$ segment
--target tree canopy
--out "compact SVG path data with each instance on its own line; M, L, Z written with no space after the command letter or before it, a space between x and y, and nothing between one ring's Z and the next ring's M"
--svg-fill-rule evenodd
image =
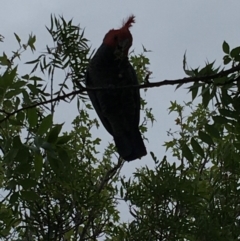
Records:
M148 69L150 62L147 56L145 47L141 54L131 53L130 60L136 71L141 85L126 88L147 88L174 85L178 89L187 84L193 101L183 104L172 101L169 105L169 112L177 115L175 126L167 132L171 140L166 140L164 145L169 155L157 157L152 151L149 156L155 168L143 167L136 169L131 178L125 178L121 171L122 166L126 164L118 155L112 142L108 144L103 153L98 153L98 147L102 138L93 136L92 130L99 127L99 120L90 118L88 110L92 108L87 96L84 82L86 68L93 53L89 46L83 30L71 20L67 21L62 17L51 16L50 23L47 30L52 38L53 44L46 47L46 52L38 54L37 58L24 63L31 66L32 70L24 75L19 74L23 63L18 66L15 61L26 51L38 52L35 48L36 36L32 33L26 43L22 43L21 37L14 33L19 46L10 57L3 52L0 58L0 178L1 197L0 202L0 240L106 240L110 241L135 240L186 240L193 241L240 240L239 204L240 194L239 182L240 172L240 73L240 47L231 48L224 40L222 47L223 53L223 66L216 66L212 63L206 63L203 68L188 68L186 54L183 58L183 68L187 77L176 80L165 80L153 83L149 81L150 73ZM72 131L62 132L63 124L55 123L54 115L60 101L68 102L76 101L79 113L72 122ZM143 137L148 129L147 123L155 124L154 108L149 107L146 99L141 99L141 106L144 116L140 128ZM129 222L122 221L118 209L120 201L126 203L129 209ZM54 83L56 71L61 71L63 78L57 89ZM39 71L49 78L49 88ZM4 41L4 37L0 35L0 41ZM87 89L92 92L97 89Z

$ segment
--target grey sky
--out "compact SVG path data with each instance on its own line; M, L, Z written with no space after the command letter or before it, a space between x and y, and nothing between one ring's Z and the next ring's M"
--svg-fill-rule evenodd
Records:
M67 21L73 17L75 25L79 23L81 27L85 28L85 37L89 39L93 48L97 48L101 43L105 34L109 29L119 27L123 19L133 13L136 17L136 21L131 30L134 39L132 48L136 53L140 53L143 45L152 52L148 54L151 62L152 82L167 79L175 79L185 77L182 67L183 54L187 49L187 59L189 66L194 67L203 66L206 60L212 61L216 60L217 65L222 64L222 43L225 39L233 47L240 45L240 16L239 12L240 6L240 1L206 0L197 1L191 0L171 0L167 1L157 0L145 1L141 0L129 1L80 1L74 0L64 1L60 0L22 1L2 1L0 12L1 27L0 32L5 38L5 43L0 45L0 51L5 50L8 54L18 46L13 34L15 31L23 40L27 40L28 34L32 32L37 35L37 52L43 51L46 45L52 43L44 25L50 25L50 14L63 15ZM149 89L146 96L149 106L153 106L153 112L157 120L153 128L149 128L147 135L149 141L146 145L148 151L154 151L160 159L165 155L165 148L161 147L166 138L166 132L171 127L175 128L174 115L168 115L169 102L176 100L181 103L190 100L191 95L186 95L187 91L183 88L175 92L175 86ZM59 109L56 114L56 121L61 122L66 122L65 129L71 130L70 123L77 114L76 108L73 103L69 104L60 104ZM146 164L152 166L149 154L141 160L125 164L121 173L131 175L135 168ZM98 132L103 140L103 145L112 139L102 127ZM33 59L30 54L25 56L26 60ZM92 116L96 116L92 110ZM28 70L24 67L23 72ZM57 78L63 79L62 75Z

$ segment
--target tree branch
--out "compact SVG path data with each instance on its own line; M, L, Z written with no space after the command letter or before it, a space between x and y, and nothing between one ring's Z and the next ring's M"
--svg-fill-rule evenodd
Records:
M137 88L141 89L146 88L150 88L164 86L169 85L184 84L196 82L202 81L200 82L213 83L208 81L210 81L210 80L226 76L237 71L240 71L240 65L237 66L232 68L224 71L222 71L216 74L206 76L188 77L180 79L172 80L165 80L158 82L150 82L143 84L139 85L115 86L100 87L92 88L81 87L81 89L67 93L69 94L60 95L54 98L45 101L32 104L33 105L25 106L12 112L8 113L0 109L0 113L1 112L7 115L3 118L0 120L0 124L1 123L8 119L9 117L14 115L22 111L39 106L40 106L51 103L55 101L58 101L66 99L72 96L80 94L87 91L100 91L118 89ZM227 84L225 83L223 84L219 84L217 85L222 85Z
M119 168L121 168L125 161L121 158L119 158L118 163L113 167L109 170L108 170L100 182L96 192L99 194L104 188L107 184L110 179L114 176ZM88 218L88 220L84 226L83 230L80 236L80 241L86 240L86 238L85 237L90 226L91 222L93 222L96 217L95 216L95 211L94 206L89 213Z

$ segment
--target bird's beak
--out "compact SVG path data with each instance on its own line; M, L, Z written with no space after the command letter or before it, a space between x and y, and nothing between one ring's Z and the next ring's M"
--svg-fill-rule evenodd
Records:
M130 40L129 39L125 39L121 41L118 43L118 44L122 51L124 51L129 48Z

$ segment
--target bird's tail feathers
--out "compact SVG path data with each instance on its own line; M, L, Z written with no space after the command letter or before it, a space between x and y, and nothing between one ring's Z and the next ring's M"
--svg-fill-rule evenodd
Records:
M122 133L122 134L118 136L114 136L114 140L118 151L120 155L123 159L127 161L131 161L143 157L141 156L145 156L147 153L141 134L138 128L134 130L133 130L130 132L126 133Z

